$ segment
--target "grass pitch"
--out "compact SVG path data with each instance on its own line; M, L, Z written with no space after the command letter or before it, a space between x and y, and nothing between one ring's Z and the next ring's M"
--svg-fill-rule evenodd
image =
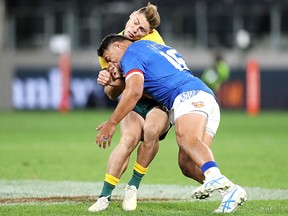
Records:
M37 180L60 181L103 182L106 168L106 162L111 151L119 139L119 128L113 138L112 146L108 149L99 149L94 142L97 133L95 129L100 122L107 120L112 110L94 110L92 111L75 111L64 114L53 112L0 112L0 180ZM288 151L287 139L288 123L288 112L263 112L255 117L249 117L243 112L231 112L223 111L220 126L212 148L215 158L223 173L236 183L245 187L288 190L288 164L286 155ZM177 164L178 147L175 141L174 129L172 128L165 140L161 142L159 152L149 168L147 175L143 179L142 184L163 184L190 185L197 186L197 183L182 176ZM208 215L219 205L219 201L199 202L182 201L172 202L140 202L136 212L122 212L120 200L112 203L108 210L99 214L104 215ZM7 205L0 205L0 215L91 215L87 211L91 201L62 203L54 204L46 203L31 203ZM247 201L242 208L237 211L236 215L287 215L287 200ZM131 177L133 164L135 160L135 154L133 154L128 169L121 179L121 183L126 184ZM0 198L4 195L0 193Z
M87 203L65 203L49 205L45 204L34 204L11 206L0 206L1 211L0 215L6 216L15 215L23 215L59 216L59 215L64 216L78 215L85 216L93 215L112 216L136 215L145 216L166 216L170 215L191 216L216 215L211 213L220 203L215 201L199 202L139 202L136 210L132 212L126 212L121 209L121 201L111 202L111 203L106 211L95 213L87 212ZM246 202L243 207L241 207L232 215L255 216L283 216L287 215L288 208L287 205L287 201L254 201Z

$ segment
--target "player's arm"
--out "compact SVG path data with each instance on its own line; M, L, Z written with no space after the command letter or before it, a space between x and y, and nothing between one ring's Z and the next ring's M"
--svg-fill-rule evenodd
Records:
M104 122L95 129L100 130L96 138L96 144L100 147L106 148L106 145L108 141L108 146L110 146L112 137L115 132L116 128L116 126L133 108L141 97L143 92L144 85L144 81L143 76L139 75L133 75L127 80L126 81L126 85L121 98L116 108L107 122Z
M110 98L108 99L115 100L120 96L123 91L125 87L125 83L123 79L118 79L116 80L109 85L104 87L104 90L105 94Z
M121 97L121 98L115 110L108 121L116 125L132 110L140 98L142 97L144 85L144 77L141 75L136 74L131 76L126 81L126 85Z

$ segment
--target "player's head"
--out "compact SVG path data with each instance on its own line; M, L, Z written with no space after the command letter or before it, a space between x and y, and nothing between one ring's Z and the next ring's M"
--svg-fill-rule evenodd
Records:
M160 24L160 16L157 10L157 6L154 5L149 2L148 2L147 6L143 7L138 10L133 12L129 17L129 19L126 24L125 27L124 32L124 36L132 40L138 40L142 38L151 33L153 29L157 28Z
M121 59L125 52L127 48L132 42L130 39L120 35L116 34L110 34L103 39L97 51L98 52L98 56L102 57L108 62L106 63L111 63L113 64L119 68L119 64Z

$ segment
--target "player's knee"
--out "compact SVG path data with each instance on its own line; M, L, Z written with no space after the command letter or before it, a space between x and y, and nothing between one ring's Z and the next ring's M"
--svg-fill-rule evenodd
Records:
M120 142L123 145L128 149L134 149L137 145L140 139L138 136L134 136L133 134L124 134L126 135L122 135Z
M178 144L180 144L185 143L185 142L187 138L186 137L187 135L181 131L177 130L176 130L175 134L176 132L176 137Z
M159 138L163 132L164 128L163 130L164 127L161 122L154 122L152 123L146 124L144 127L144 137L147 139L152 140L150 141L155 140L155 141L159 139Z
M155 128L151 127L148 128L147 126L145 129L144 127L144 140L148 142L155 142L159 140L159 136L161 135L159 131Z
M196 135L191 134L177 133L176 132L176 136L177 142L180 148L184 150L186 149L190 150L190 148L197 145L202 143L200 138Z

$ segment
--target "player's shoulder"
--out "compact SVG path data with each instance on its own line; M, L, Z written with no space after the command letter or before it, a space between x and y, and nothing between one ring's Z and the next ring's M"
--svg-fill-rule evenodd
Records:
M153 29L152 32L147 35L140 40L147 40L151 41L165 45L165 43L163 39L159 33L156 29Z

